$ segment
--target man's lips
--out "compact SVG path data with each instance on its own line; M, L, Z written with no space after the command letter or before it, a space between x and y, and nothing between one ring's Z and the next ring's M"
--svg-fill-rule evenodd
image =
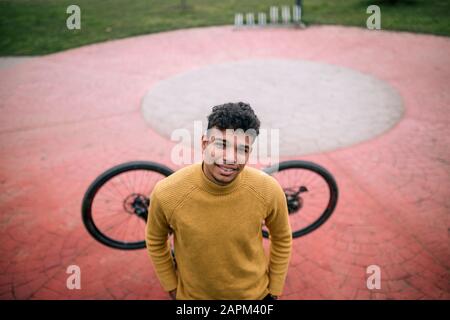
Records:
M238 167L236 166L231 165L219 164L215 163L215 165L221 168L226 169L238 170Z
M219 169L220 173L223 175L230 175L237 171L239 167L230 165L215 164Z

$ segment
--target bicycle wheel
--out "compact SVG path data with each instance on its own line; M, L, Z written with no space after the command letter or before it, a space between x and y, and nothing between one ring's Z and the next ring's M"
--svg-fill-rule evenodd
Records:
M324 168L312 162L296 160L282 162L278 165L262 169L273 177L278 181L285 193L288 209L293 238L303 236L319 228L332 214L336 206L338 198L338 187L333 176ZM269 233L265 227L263 227L263 236L269 238Z
M118 165L106 171L94 180L85 193L82 204L82 220L89 233L102 244L114 248L128 250L146 248L144 233L150 201L149 197L156 183L174 172L171 169L158 163L143 161L135 161Z

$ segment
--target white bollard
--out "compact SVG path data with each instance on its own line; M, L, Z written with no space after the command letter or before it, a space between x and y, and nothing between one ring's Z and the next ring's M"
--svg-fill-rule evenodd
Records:
M258 25L261 26L265 26L266 24L266 14L261 12L259 13L258 14Z
M234 24L236 28L242 27L243 23L243 14L239 13L236 13L235 16Z
M278 7L274 6L270 7L270 20L271 24L277 24L278 22Z
M252 13L247 13L246 16L246 25L249 26L253 26L254 24L254 14Z
M297 24L299 24L301 21L301 8L300 6L294 5L293 8L293 22Z
M290 7L288 6L282 6L282 20L283 24L289 24L290 22Z

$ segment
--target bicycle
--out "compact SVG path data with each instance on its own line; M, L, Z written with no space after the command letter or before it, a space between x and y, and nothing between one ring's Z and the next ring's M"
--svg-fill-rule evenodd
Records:
M82 202L82 220L89 233L98 241L107 246L118 249L128 250L145 248L144 230L146 225L151 192L158 181L172 174L173 170L161 164L149 161L133 161L114 166L97 177L87 189ZM338 199L338 187L334 178L327 170L316 163L298 160L291 160L262 169L268 174L272 175L280 184L284 191L286 198L293 238L304 236L314 231L327 221L335 209ZM266 239L270 236L268 230L262 225L262 234ZM299 179L295 172L303 174ZM107 207L102 209L102 203ZM295 179L297 183L290 183Z

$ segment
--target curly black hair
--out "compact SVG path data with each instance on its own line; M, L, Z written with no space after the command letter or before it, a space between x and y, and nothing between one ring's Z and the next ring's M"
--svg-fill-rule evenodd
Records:
M212 113L207 117L208 121L208 125L207 130L215 127L222 130L229 129L235 129L233 130L241 129L245 132L249 129L253 129L256 133L256 135L259 135L260 122L258 118L249 104L242 102L235 103L228 103L221 105L214 106L212 109Z

